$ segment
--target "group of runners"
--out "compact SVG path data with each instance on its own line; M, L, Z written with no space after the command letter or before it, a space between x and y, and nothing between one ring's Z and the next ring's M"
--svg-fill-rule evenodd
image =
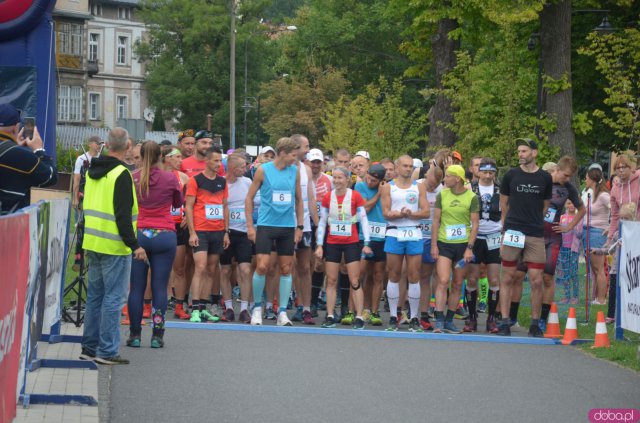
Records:
M459 153L444 148L424 162L405 155L372 163L367 152L334 151L331 158L318 149L310 149L308 139L302 134L280 139L274 147L265 147L253 163L242 149L224 154L207 131L184 131L177 145L159 146L153 142L142 143L140 169L133 172L136 186L150 174L144 167L159 167L175 176L175 182L156 188L184 193L182 203L173 195L165 197L165 205L154 201L147 211L141 204L140 214L163 213L173 220L177 243L169 272L166 253L147 249L152 297L152 323L163 327L168 298L156 298L163 288L169 293L176 318L198 323L236 320L233 291L239 291L239 322L261 326L266 318L282 326L292 326L292 320L313 326L320 317L323 329L342 323L357 329L388 324L386 330L397 331L407 319L409 332L455 333L478 331L478 311L486 311L486 332L509 337L517 316L525 272L531 285L531 323L528 336L542 337L555 292L554 273L563 233L572 231L586 211L577 189L569 181L578 169L575 159L562 156L551 174L536 165L538 149L536 142L522 137L514 142L520 165L505 172L498 186L498 167L493 157L472 157L465 170ZM128 298L131 332L127 345L140 345L140 322L143 306L140 288ZM561 225L560 217L568 199L577 209L576 219ZM453 323L463 295L468 309L463 329ZM479 304L479 280L488 279L487 304ZM380 311L384 291L390 312L389 322L383 322ZM326 316L318 316L320 292L326 292ZM152 227L145 228L138 218L139 236L154 236ZM293 288L295 295L294 315L290 318L287 310ZM339 293L342 306L339 312L336 307ZM401 311L408 303L408 317Z

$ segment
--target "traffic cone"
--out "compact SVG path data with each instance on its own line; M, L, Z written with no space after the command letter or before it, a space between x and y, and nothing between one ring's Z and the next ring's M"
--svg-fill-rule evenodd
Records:
M570 307L565 329L564 336L562 340L562 345L571 345L572 341L578 338L577 326L575 309L574 307Z
M547 330L543 337L547 338L561 338L562 335L559 322L557 306L556 303L552 303L551 306L547 324Z
M607 330L603 312L599 311L597 315L597 321L596 325L595 334L594 345L590 348L603 348L610 347L610 343Z

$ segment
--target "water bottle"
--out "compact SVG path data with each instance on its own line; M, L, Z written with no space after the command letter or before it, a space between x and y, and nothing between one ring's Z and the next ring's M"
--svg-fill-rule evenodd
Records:
M464 268L467 263L464 259L465 258L461 258L457 263L456 262L455 269L460 269ZM475 260L475 255L473 255L471 261Z

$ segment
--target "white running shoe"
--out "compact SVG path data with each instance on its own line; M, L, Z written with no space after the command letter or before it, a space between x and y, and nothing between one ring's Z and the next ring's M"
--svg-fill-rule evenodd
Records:
M251 320L251 325L262 325L262 307L255 307L252 313Z
M277 325L280 326L292 326L292 324L287 315L285 311L281 311L278 315L277 320Z

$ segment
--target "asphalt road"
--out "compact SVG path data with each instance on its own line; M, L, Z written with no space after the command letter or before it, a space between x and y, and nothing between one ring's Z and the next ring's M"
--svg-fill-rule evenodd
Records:
M218 330L168 329L165 336L166 348L159 350L149 349L150 331L148 327L143 329L143 347L139 349L122 348L121 354L133 362L127 366L113 366L109 383L105 382L100 388L110 387L108 412L101 414L113 422L163 422L180 421L247 422L379 422L539 422L543 421L586 422L590 408L640 408L640 374L590 357L573 347L549 345L526 345L444 341L416 334L414 339Z

